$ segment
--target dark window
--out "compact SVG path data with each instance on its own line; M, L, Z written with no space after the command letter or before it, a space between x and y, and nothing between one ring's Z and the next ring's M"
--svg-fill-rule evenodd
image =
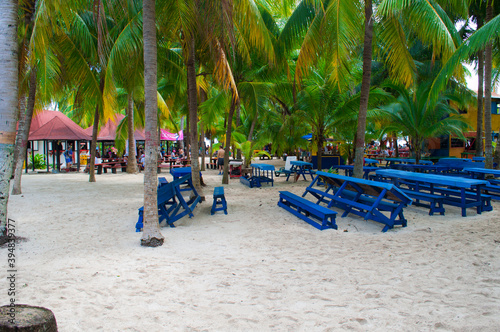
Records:
M443 149L448 149L449 143L449 137L447 136L441 136L440 139L440 148Z
M458 138L451 138L451 147L463 147L465 146L465 142L462 140Z
M492 102L491 105L491 113L494 114L500 114L500 102Z

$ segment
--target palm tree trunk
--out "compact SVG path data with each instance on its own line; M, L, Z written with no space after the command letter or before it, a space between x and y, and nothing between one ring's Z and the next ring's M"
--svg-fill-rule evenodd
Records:
M320 172L322 169L322 163L323 145L323 141L322 137L318 137L317 146L317 168Z
M7 235L7 206L9 197L10 185L10 181L13 169L12 167L16 132L16 119L18 111L18 70L17 17L18 3L16 0L0 1L0 29L3 33L0 33L0 68L1 72L0 79L0 117L3 121L0 121L0 237Z
M190 126L189 130L191 147L191 164L192 182L194 187L200 196L203 202L205 199L202 190L200 175L199 150L198 147L198 132L197 128L198 122L198 111L197 94L196 71L195 64L196 60L195 55L195 40L192 36L188 46L187 76L188 92L189 124Z
M37 86L37 68L32 68L30 75L29 89L27 107L25 113L21 114L21 118L19 124L18 138L16 143L17 159L14 175L14 182L12 191L12 195L18 195L22 193L21 183L23 163L25 159L29 134L35 103L35 98ZM28 160L26 160L26 169L28 166Z
M206 169L205 162L206 152L205 137L204 124L201 120L200 122L200 138L199 145L201 148L201 163L200 167L201 171L205 171Z
M136 146L134 134L134 107L133 94L132 92L128 94L127 120L128 130L128 148L127 169L127 173L131 173L133 174L138 172L137 165Z
M483 106L484 94L483 90L484 82L484 50L478 51L478 86L477 109L477 119L476 140L475 142L476 156L481 157L483 156L483 121L484 113ZM477 30L482 26L482 19L478 17L478 23Z
M242 105L238 104L236 118L236 128L239 128L241 124L241 106ZM242 156L241 149L237 149L236 152L236 159L242 159ZM234 152L234 149L233 150Z
M373 12L371 0L365 0L365 30L364 39L363 62L363 71L362 84L360 94L360 107L358 117L357 132L355 144L355 159L353 176L357 178L362 178L363 174L363 163L365 139L366 121L367 112L370 88L371 71L372 51L373 25L373 20L372 16Z
M97 147L97 140L99 121L99 104L97 104L95 109L94 116L92 135L91 148L90 148L89 173L89 182L96 182L95 173L95 162ZM101 158L102 156L103 150L102 152L101 150Z
M226 140L225 144L224 167L222 182L222 184L228 184L229 178L229 157L231 140L232 130L232 126L233 116L239 102L235 97L233 92L232 95L232 100L230 110L227 119Z
M258 113L256 113L253 120L252 121L248 136L247 140L250 141L252 140L253 136L253 132L254 132L258 117Z
M26 110L27 100L27 95L21 92L19 92L23 95L19 97L18 106L19 111L17 115L16 113L16 118L19 124L18 130L20 131L21 129L21 122L25 120L24 115ZM13 164L12 166L14 171L14 173L17 166L17 164L19 157L18 158L20 151L20 144L21 136L23 135L16 135L15 147L13 160Z
M202 147L201 166L201 170L204 171L206 170L205 167L206 147L205 140L205 134L206 136L205 129L205 125L203 121L200 121L200 146ZM205 90L204 89L200 89L200 102L202 103L206 101L207 99L207 94ZM210 162L211 162L210 155L209 157Z
M492 60L492 43L488 42L485 48L484 76L484 88L485 92L484 107L485 140L485 168L489 169L493 169L493 160L492 137L491 110L491 96ZM487 4L486 11L486 21L489 22L493 18L493 14L492 1L494 0L489 0Z
M141 245L152 247L161 246L164 242L164 238L160 231L158 217L157 194L157 159L158 155L157 131L157 53L156 37L155 16L155 0L143 0L143 29L144 51L144 71L145 113L145 161L144 186L143 233L141 239Z

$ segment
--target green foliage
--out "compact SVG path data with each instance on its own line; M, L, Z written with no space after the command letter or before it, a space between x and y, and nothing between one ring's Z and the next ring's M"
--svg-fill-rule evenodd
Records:
M242 143L236 143L236 147L241 150L242 154L244 158L244 164L245 168L247 168L253 158L264 155L270 158L271 158L271 156L268 152L261 150L255 150L254 147L256 146L255 142L250 141L246 141Z
M462 116L450 105L450 101L460 104L460 96L449 94L440 94L436 102L428 102L428 98L430 91L430 84L422 83L415 91L405 89L400 86L392 85L390 87L399 94L397 101L380 109L381 113L387 116L388 123L385 127L386 132L399 132L405 136L409 136L411 141L410 148L415 154L417 161L420 159L421 147L424 140L433 137L437 137L443 135L454 135L465 140L463 133L469 126Z
M35 154L34 156L34 160L33 158L30 154L29 159L29 161L28 168L32 168L34 163L34 168L37 169L41 169L46 168L45 155L41 154Z

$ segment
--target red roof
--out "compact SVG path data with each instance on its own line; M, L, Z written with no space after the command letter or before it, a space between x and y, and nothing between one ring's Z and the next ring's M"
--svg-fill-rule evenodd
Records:
M100 141L115 141L117 128L119 124L125 117L123 114L115 114L114 118L107 121L99 130L97 140ZM135 140L145 140L144 128L141 130L137 129L134 133ZM92 136L93 125L84 130L88 135Z
M81 127L61 112L44 110L36 115L32 120L29 136L29 140L90 140L91 138Z

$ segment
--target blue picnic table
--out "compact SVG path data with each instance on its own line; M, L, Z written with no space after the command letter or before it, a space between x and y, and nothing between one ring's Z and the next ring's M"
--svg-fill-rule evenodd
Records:
M158 220L160 224L164 219L170 227L175 227L174 222L187 215L191 218L196 205L201 201L201 198L194 187L191 180L191 174L189 173L171 182L166 181L166 179L159 178L159 184L157 192ZM136 227L136 232L140 232L143 227L143 220L144 206L138 209L139 217L135 227ZM188 201L185 200L181 192L180 186L185 184L192 193L192 194Z
M416 159L410 158L386 158L387 166L387 167L391 168L398 167L397 165L406 164L416 164ZM419 164L424 165L432 165L433 163L429 160L421 160L423 159L419 160Z
M178 168L171 168L170 171L175 181L176 180L188 174L191 174L191 167L180 167ZM192 190L188 187L180 189L182 191L187 191ZM201 170L200 172L200 178L202 175Z
M317 204L322 203L327 203L329 208L333 206L346 210L342 216L345 217L350 213L363 217L365 220L370 219L384 224L383 233L396 225L400 225L406 227L407 221L404 217L403 208L411 204L413 200L409 197L393 184L349 177L320 171L316 171L316 176L312 183L307 187L302 197L310 194L317 199ZM326 185L321 189L316 186L318 181Z
M297 181L300 176L302 175L305 181L306 180L307 182L306 175L311 175L311 180L315 179L312 172L313 164L308 162L300 161L291 161L290 163L291 165L290 172L287 176L286 180L287 182L291 174L294 174L294 181Z
M377 176L390 179L395 184L399 186L402 184L408 185L411 190L418 192L422 191L440 195L444 197L443 203L446 204L461 207L462 211L462 216L466 217L466 208L475 207L479 215L483 210L484 198L481 194L481 190L489 183L484 180L434 174L410 172L390 169L376 171Z
M274 186L274 175L275 167L272 165L261 163L254 163L250 165L252 168L252 176L249 177L245 175L240 177L240 182L247 185L251 188L256 187L261 187L262 184L267 183L271 183L272 186Z
M452 167L443 165L423 164L425 165L419 164L399 164L397 165L393 165L393 168L396 169L407 171L425 172L436 173L444 173L450 170L451 168Z
M375 159L367 158L365 158L364 161L364 165L369 166L375 166L379 164L379 161Z
M484 187L484 192L492 196L495 200L500 200L500 179L497 178L500 177L500 170L493 169L479 168L472 167L468 168L464 168L462 172L468 173L472 177L477 179L486 180L490 183ZM487 174L488 176L492 176L495 178L490 178L486 179Z
M354 166L352 165L335 165L331 167L334 169L344 170L346 176L352 176L354 168ZM374 172L375 170L379 169L378 167L370 166L364 166L363 169L363 177L364 179L368 179L368 176L370 172Z

